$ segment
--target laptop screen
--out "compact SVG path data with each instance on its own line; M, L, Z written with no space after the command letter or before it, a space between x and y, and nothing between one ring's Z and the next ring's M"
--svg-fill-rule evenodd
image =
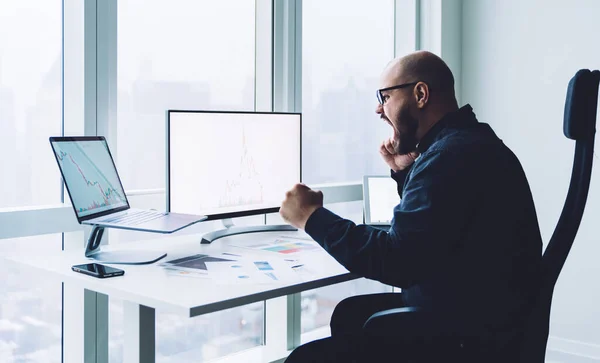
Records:
M397 183L388 175L386 176L364 176L363 185L363 191L365 219L365 224L377 224L386 225L390 224L393 218L394 207L400 203L400 198L397 189Z
M67 137L61 138L57 137L50 139L60 169L76 213L79 219L99 214L106 214L110 211L127 209L129 205L124 192L115 166L107 144L103 137Z

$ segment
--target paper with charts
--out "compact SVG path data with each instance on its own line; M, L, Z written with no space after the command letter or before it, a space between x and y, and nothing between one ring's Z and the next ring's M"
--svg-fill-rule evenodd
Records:
M163 262L159 264L168 274L178 276L208 278L208 273L206 263L211 262L231 262L236 260L231 258L232 255L223 254L218 256L203 254L195 254L193 255L187 256Z
M209 274L218 284L258 284L281 283L297 282L299 278L291 267L283 261L279 260L251 259L253 260L243 260L224 262L206 262L206 266Z
M248 248L270 252L274 252L283 255L290 255L305 252L312 252L320 250L320 247L315 241L298 238L280 236L275 238L275 239L252 244L232 244L232 246Z

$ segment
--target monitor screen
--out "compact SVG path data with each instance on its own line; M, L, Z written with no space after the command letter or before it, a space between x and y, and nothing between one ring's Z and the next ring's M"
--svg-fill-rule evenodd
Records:
M301 113L222 112L206 111L171 111L167 111L168 134L168 185L167 190L168 210L172 212L206 215L211 219L228 218L247 215L276 212L289 189L301 180Z
M101 213L128 207L128 203L106 142L102 137L57 137L51 139L51 143L74 208L78 218L82 218Z

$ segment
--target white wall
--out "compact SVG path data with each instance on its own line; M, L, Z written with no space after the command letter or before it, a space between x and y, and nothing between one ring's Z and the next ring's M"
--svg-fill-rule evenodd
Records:
M472 104L480 121L489 123L521 160L531 185L537 209L544 242L548 241L561 211L570 178L574 143L563 136L562 125L567 83L577 70L583 68L600 69L600 0L463 0L462 17L462 102ZM581 362L600 361L600 158L596 157L589 198L582 224L570 255L559 279L553 298L548 361ZM600 154L600 143L596 141L596 155Z

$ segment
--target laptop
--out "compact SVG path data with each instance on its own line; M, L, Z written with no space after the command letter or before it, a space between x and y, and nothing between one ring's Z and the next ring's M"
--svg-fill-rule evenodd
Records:
M389 228L393 217L393 209L400 203L400 199L397 188L397 183L388 175L365 175L363 178L363 191L364 213L364 224L371 225L376 227Z
M162 233L171 233L206 219L206 216L172 213L130 208L129 203L105 138L101 136L92 137L50 137L50 142L74 209L78 222L82 224L149 232Z

